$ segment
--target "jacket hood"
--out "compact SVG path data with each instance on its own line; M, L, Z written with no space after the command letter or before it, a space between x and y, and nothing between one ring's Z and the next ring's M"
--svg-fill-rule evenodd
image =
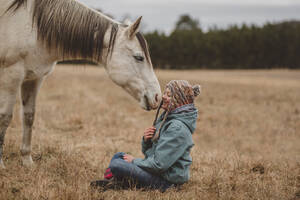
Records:
M198 116L198 111L194 106L194 104L189 104L184 106L183 106L169 113L166 120L169 121L174 119L182 122L188 127L191 133L192 134L193 134L196 128L196 123ZM165 112L160 116L160 120L162 120L162 119L166 112Z

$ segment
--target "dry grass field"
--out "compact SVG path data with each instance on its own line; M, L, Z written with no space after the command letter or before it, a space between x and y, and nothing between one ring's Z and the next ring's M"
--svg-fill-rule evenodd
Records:
M103 172L115 152L123 151L141 157L140 142L144 129L152 124L155 113L143 111L129 95L110 81L102 68L59 65L51 76L45 81L38 98L38 104L33 136L33 158L36 165L30 169L24 168L21 164L19 149L21 142L21 126L19 114L19 103L15 109L15 116L7 132L4 158L7 170L0 170L0 199L26 199L30 200L55 199L69 200L86 199L214 199L273 199L283 200L300 199L300 71L275 70L267 71L156 71L162 86L172 79L186 79L193 83L200 83L204 91L195 104L199 110L197 129L193 136L195 145L192 152L191 181L179 189L172 189L163 194L157 191L124 190L99 192L90 190L89 185L90 181L103 177Z

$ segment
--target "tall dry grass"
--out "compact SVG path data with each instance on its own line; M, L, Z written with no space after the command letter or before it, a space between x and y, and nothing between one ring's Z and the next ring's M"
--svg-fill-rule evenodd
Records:
M193 83L200 83L203 88L202 96L195 102L199 110L199 118L196 131L193 136L195 144L192 152L193 162L191 169L191 181L178 190L173 189L166 192L129 190L99 192L88 189L90 181L101 178L113 154L122 151L141 157L140 142L144 129L152 124L154 113L141 110L131 97L111 82L102 68L63 66L57 66L56 70L45 82L39 95L33 139L33 158L36 164L32 169L22 168L19 152L21 140L21 125L19 117L19 103L16 107L14 118L7 133L4 155L7 170L0 170L0 199L143 199L295 199L300 198L300 71L156 71L162 86L172 79L186 79Z

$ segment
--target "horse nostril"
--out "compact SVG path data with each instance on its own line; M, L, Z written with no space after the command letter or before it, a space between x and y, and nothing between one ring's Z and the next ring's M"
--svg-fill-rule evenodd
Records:
M148 97L145 95L144 96L145 101L146 105L146 108L148 111L152 109L151 108Z
M158 94L156 94L155 97L155 101L158 102Z

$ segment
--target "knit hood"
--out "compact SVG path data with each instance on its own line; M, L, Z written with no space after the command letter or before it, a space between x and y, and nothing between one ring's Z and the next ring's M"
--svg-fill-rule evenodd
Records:
M196 128L196 124L198 115L198 111L195 107L194 104L187 104L176 109L169 113L166 119L166 121L171 121L169 120L175 119L184 123L189 129L191 133L192 134L193 134ZM166 114L166 111L164 111L161 115L158 120L159 122L163 119L165 114Z
M190 105L192 105L192 106L189 110L185 112L186 111L178 112L179 113L174 112L174 111L168 114L167 120L171 120L174 119L178 120L182 122L188 127L191 132L191 134L193 134L196 128L196 124L198 115L198 111L194 106L193 104L188 104L181 107L186 107ZM174 110L176 111L178 109Z

